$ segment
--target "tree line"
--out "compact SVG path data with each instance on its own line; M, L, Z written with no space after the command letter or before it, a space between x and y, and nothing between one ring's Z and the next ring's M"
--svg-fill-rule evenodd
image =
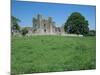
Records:
M89 26L88 28L89 25L88 20L85 19L85 18L81 13L77 12L73 12L68 18L65 23L64 26L64 31L67 33L74 34L78 34L79 35L80 34L85 36L89 35L87 36L95 36L96 35L96 31L94 30L89 30ZM11 16L11 25L12 23L11 28L12 30L16 30L20 32L21 32L21 33L24 37L28 32L27 28L20 29L19 21L20 23L21 21L19 19L13 16ZM13 32L12 33L13 35Z

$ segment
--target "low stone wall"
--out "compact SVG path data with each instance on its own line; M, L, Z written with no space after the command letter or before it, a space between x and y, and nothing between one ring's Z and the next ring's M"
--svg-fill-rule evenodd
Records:
M46 34L42 33L43 34L37 33L39 34L28 34L25 36L29 36L42 35L51 35L64 36L71 36L76 37L74 36L79 37L83 37L83 35L72 34L68 34L62 33L63 34L57 33L44 33Z
M83 35L78 34L80 35L74 34L61 34L61 36L76 36L83 37Z
M83 35L72 34L64 33L29 33L27 34L26 35L26 36L30 36L43 35L54 35L57 36L55 35L60 36L66 36L79 37L83 37ZM22 36L21 33L14 33L13 36Z

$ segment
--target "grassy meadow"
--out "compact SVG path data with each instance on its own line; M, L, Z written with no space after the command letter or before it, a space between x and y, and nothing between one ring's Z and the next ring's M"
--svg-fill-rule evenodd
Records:
M57 36L32 36L28 37L12 37L11 44L11 73L14 74L32 73L43 72L48 72L61 71L65 71L80 70L95 69L96 67L96 37L75 37Z

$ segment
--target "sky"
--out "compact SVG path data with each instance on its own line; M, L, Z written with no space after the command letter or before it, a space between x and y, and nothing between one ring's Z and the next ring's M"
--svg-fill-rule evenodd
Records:
M19 24L19 25L24 26L32 27L32 18L37 16L37 14L39 14L43 15L43 18L48 19L48 17L52 17L53 21L55 21L57 27L60 26L62 26L66 21L73 11L74 12L78 12L82 14L85 18L87 21L88 19L89 24L89 28L95 30L96 26L96 7L94 6L86 5L82 5L66 4L50 3L38 2L34 2L18 1L13 1L15 0L12 1L11 10L11 15L16 17L20 19L21 21Z

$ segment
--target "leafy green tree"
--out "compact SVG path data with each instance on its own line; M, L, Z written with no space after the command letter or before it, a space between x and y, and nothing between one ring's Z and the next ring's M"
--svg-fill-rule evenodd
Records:
M87 35L89 31L88 25L88 21L84 19L86 18L82 15L80 14L82 13L77 12L73 12L68 18L66 22L65 23L64 28L65 32L76 34L78 34Z
M24 36L28 33L28 29L27 28L23 28L21 31L22 35Z
M17 18L13 16L11 16L11 29L14 30L20 30L20 27L18 23L21 21Z

